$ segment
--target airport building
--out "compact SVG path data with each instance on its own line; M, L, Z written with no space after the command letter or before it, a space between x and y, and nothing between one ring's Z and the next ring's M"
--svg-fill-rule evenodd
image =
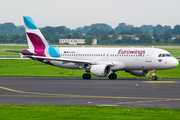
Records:
M59 44L64 44L77 45L84 45L85 43L85 39L59 39ZM94 39L92 43L92 45L97 45L97 39Z

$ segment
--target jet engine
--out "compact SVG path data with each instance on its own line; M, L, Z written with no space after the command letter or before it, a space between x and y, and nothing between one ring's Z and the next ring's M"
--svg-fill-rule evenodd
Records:
M109 76L111 72L111 67L107 65L92 65L90 69L91 74L95 75L96 76Z
M132 75L137 76L145 76L149 75L150 71L148 70L127 70L124 72L128 72Z

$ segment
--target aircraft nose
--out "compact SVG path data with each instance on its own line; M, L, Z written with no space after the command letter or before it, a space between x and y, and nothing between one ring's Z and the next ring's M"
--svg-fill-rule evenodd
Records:
M179 62L175 57L171 62L171 67L174 68L174 67L178 66Z
M176 58L174 61L174 65L175 67L178 66L179 62Z

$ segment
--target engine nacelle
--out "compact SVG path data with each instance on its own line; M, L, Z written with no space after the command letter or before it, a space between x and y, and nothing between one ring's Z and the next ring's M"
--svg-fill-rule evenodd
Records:
M111 72L111 67L107 65L92 65L90 69L91 74L95 75L96 76L109 76Z
M132 74L130 75L139 76L145 76L149 75L150 71L148 70L129 70L124 72L128 72Z

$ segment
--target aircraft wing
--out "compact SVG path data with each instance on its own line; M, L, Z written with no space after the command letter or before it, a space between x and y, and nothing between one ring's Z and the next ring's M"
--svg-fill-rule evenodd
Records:
M90 64L92 65L101 64L113 65L113 63L109 62L102 62L96 61L82 60L74 59L60 58L59 58L45 57L39 56L29 56L33 58L43 59L47 61L52 61L50 60L59 61L70 62L77 63Z

